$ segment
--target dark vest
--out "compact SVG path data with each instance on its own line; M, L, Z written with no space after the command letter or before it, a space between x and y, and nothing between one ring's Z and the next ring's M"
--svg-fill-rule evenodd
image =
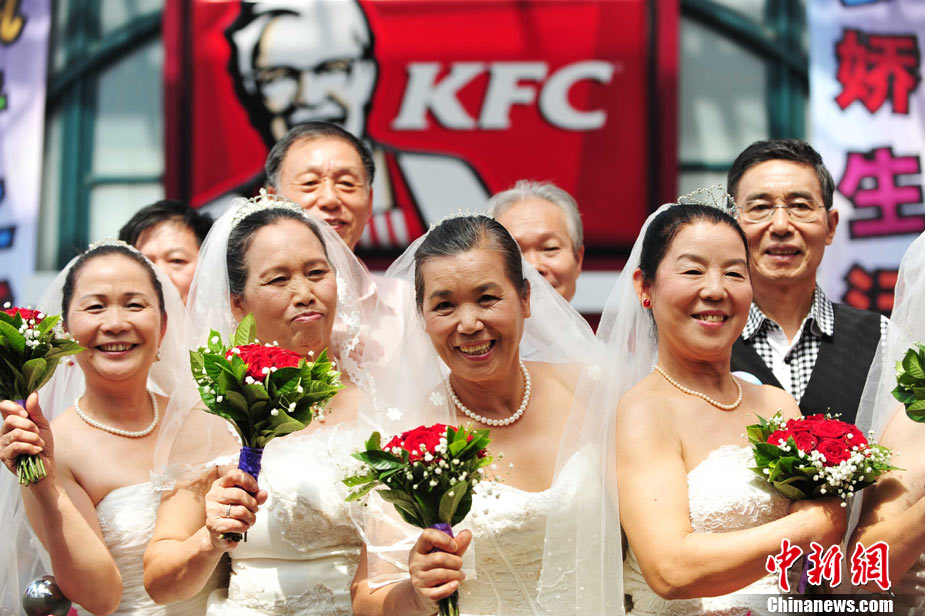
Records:
M822 336L819 352L808 384L799 405L803 415L828 412L839 413L843 421L854 423L868 372L880 339L880 314L834 303L834 327L832 336ZM732 371L745 371L753 374L765 384L783 387L755 350L751 340L747 341L740 337L733 346L731 365Z

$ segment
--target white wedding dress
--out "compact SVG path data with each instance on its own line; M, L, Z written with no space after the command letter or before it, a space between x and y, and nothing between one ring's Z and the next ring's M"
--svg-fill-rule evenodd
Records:
M256 522L247 533L247 541L240 543L232 552L232 572L228 588L215 591L209 599L207 614L214 616L238 615L351 616L350 586L357 566L362 542L351 520L345 499L348 493L341 480L346 476L351 453L361 448L362 442L354 442L352 428L342 425L323 426L308 434L297 433L271 441L264 451L259 483L268 493L268 500L259 508Z
M688 473L688 487L691 524L695 532L708 533L728 532L757 526L774 521L789 513L789 500L775 490L750 470L754 463L752 448L744 446L726 445L711 451L702 462ZM766 595L780 594L777 574L769 574L737 592L723 596L682 600L666 600L655 594L646 583L634 554L630 548L624 567L624 591L632 600L632 609L627 612L634 616L668 616L695 615L740 616L765 614L767 609ZM792 589L799 577L800 568L799 563L790 569Z
M476 577L469 576L461 585L459 606L461 614L472 616L535 616L547 613L537 606L538 584L542 565L547 516L553 510L567 510L574 507L587 485L585 479L594 473L593 458L589 450L583 450L569 460L549 489L539 492L528 492L514 488L503 483L481 484L474 495L472 509L466 521L473 533L472 549L475 557Z
M159 495L149 482L116 488L105 496L96 507L103 538L122 576L123 588L122 600L114 615L151 616L198 616L204 613L207 596L217 585L218 571L200 593L189 599L167 605L158 605L148 596L143 584L143 555L153 532L159 500ZM78 610L82 615L87 612Z

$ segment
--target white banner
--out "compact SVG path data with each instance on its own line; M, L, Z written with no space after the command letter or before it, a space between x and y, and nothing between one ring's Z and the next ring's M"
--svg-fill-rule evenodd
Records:
M50 0L0 0L0 303L22 298L23 286L35 268L36 244L42 158L48 36L50 24Z
M892 306L896 272L905 249L925 228L925 205L923 201L921 156L925 148L925 94L921 85L921 49L925 36L925 2L918 0L812 0L808 5L810 52L810 80L813 144L819 150L836 183L835 206L841 217L833 245L828 249L822 265L821 283L832 298L862 308L887 312Z

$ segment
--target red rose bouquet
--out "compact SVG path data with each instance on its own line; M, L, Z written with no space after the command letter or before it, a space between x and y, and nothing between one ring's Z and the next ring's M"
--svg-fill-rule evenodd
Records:
M365 451L356 452L352 456L364 464L365 472L345 478L344 483L349 487L361 486L347 497L347 502L357 500L379 486L378 494L385 500L393 504L401 517L410 524L419 528L436 528L452 536L452 526L462 521L470 511L472 503L472 489L482 478L484 467L490 464L492 459L487 450L490 440L488 430L469 430L465 428L436 424L428 427L419 427L394 437L382 448L380 433L374 432L366 443ZM439 616L459 616L458 592L439 602Z
M263 449L270 440L305 428L317 416L321 416L326 405L342 386L339 373L323 350L314 362L309 362L298 354L274 345L262 345L255 342L256 325L252 315L247 315L240 323L234 335L234 347L225 347L219 333L211 330L207 346L190 352L192 372L207 412L223 417L232 424L241 438L242 446L238 467L258 478ZM242 536L232 532L226 539L239 542Z
M759 423L747 427L747 435L754 448L755 467L754 471L790 499L797 500L837 495L846 500L857 491L874 483L881 474L890 470L901 470L890 465L891 451L883 446L870 442L856 426L821 414L786 421L778 411L768 422L759 416Z
M8 307L0 312L0 399L14 400L24 406L26 398L33 392L38 390L50 380L61 358L78 353L84 349L57 326L60 319L57 315L47 316L38 311L19 307ZM25 485L36 483L47 475L40 457L36 455L19 456L18 465L19 483Z

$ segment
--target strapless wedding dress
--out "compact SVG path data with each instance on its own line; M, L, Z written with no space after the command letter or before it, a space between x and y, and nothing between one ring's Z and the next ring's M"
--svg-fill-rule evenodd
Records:
M894 584L891 590L895 595L895 614L906 616L915 616L925 613L925 553L923 553L900 580Z
M143 555L154 529L160 496L149 482L116 488L105 496L96 507L103 538L122 576L123 588L122 600L114 615L151 616L200 616L205 612L206 599L217 583L217 573L206 587L193 598L167 605L157 605L148 595L143 586Z
M216 590L209 599L208 614L214 616L296 615L301 616L350 616L352 612L349 589L359 559L361 540L351 520L345 498L348 492L342 481L350 454L361 447L362 442L354 442L353 431L347 427L337 425L321 428L308 435L294 434L271 441L264 452L259 480L260 486L268 492L268 500L259 508L256 521L247 534L247 541L239 544L232 552L232 571L228 589Z
M482 484L477 489L468 521L473 534L473 543L470 549L474 550L476 577L465 580L461 586L459 607L462 614L472 616L535 616L548 614L537 605L538 585L542 566L547 517L552 510L575 510L582 491L587 489L587 478L594 474L593 458L587 449L570 458L550 488L541 492L528 492L514 488L503 483Z
M734 445L726 445L713 450L699 465L688 473L688 487L691 524L695 532L708 533L727 532L750 528L774 521L789 513L789 500L756 476L750 468L754 463L752 448ZM655 594L646 583L634 554L630 548L624 567L624 592L632 598L632 610L627 613L636 616L670 616L693 615L740 616L765 614L767 609L766 594L780 594L777 574L769 574L737 592L723 596L683 600L666 600ZM800 566L791 567L792 584L799 578Z

